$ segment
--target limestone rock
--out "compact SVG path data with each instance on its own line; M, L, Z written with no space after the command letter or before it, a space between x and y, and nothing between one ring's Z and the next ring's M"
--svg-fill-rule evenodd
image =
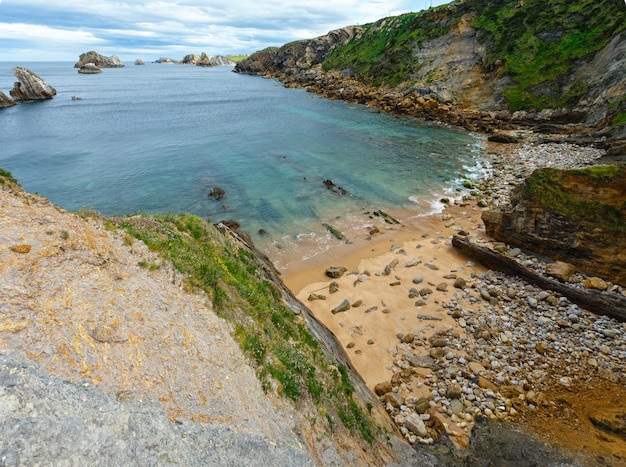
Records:
M104 56L94 51L90 51L80 55L79 60L74 66L74 68L81 68L88 63L92 63L99 68L118 68L126 66L117 56L113 55L109 57Z
M102 72L102 70L93 63L87 63L85 64L79 68L78 73L83 74L97 74Z
M392 392L393 388L391 382L384 382L377 384L374 389L375 392L377 396L382 396L387 393Z
M337 306L331 310L331 313L334 314L344 311L348 311L350 308L350 303L347 299L345 300L344 300Z
M145 64L144 60L140 59L136 59L134 63L136 65L145 65Z
M607 290L609 286L607 282L600 278L596 277L589 277L585 279L583 286L588 289L605 290Z
M417 435L423 437L427 437L428 433L424 422L419 415L415 413L410 413L406 418L404 422L404 426L410 431Z
M13 73L19 81L14 84L14 88L9 92L15 101L41 100L50 99L58 92L53 87L47 84L44 80L27 69L23 67L13 67Z
M343 276L343 275L347 270L348 269L342 266L333 266L328 268L327 268L325 272L326 276L327 276L331 278L339 278Z
M5 108L10 107L16 105L16 103L7 96L1 90L0 92L0 108Z
M551 263L546 265L546 273L551 276L556 278L562 281L568 281L572 274L575 272L576 268L575 266L569 263L560 261L556 261L555 263Z

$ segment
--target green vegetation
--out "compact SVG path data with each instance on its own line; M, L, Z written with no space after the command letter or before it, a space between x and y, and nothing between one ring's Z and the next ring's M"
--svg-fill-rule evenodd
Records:
M511 75L514 84L504 92L511 110L554 108L571 106L588 90L583 83L576 83L566 92L562 81L580 60L587 59L607 44L615 33L626 28L626 12L620 3L618 7L615 0L582 0L575 2L563 0L525 0L523 7L519 7L519 1L489 0L475 0L470 4L478 13L472 25L481 31L479 39L488 44L487 66L493 65L498 61L504 65L501 72Z
M534 172L525 182L522 188L531 199L563 217L579 222L588 222L595 223L610 231L620 233L626 233L626 200L619 206L599 202L575 191L577 186L589 186L592 194L597 192L599 188L610 189L614 186L617 193L626 183L626 166L614 165L616 166L597 166L581 169L564 170L550 169L540 169Z
M187 278L189 289L202 290L208 294L216 312L233 324L235 337L245 353L256 367L258 376L265 390L269 391L274 388L297 404L305 402L314 404L327 420L331 432L337 417L349 429L360 433L366 441L373 442L373 423L366 410L360 407L354 399L346 368L331 365L321 350L319 344L308 331L300 318L284 304L277 288L261 276L252 254L228 241L211 225L198 217L187 214L107 218L86 210L82 215L101 217L110 228L121 228L129 235L143 241L152 250L157 252ZM151 268L153 263L144 262L143 267Z
M243 55L228 55L227 58L236 63L237 63L249 57L249 55L245 55L241 54Z
M0 168L0 184L4 185L5 184L14 184L18 186L20 186L18 182L13 176L10 172L4 169Z
M414 55L413 50L424 42L446 34L452 25L459 21L457 17L449 18L444 6L430 10L423 14L410 13L396 17L386 18L375 23L364 26L366 30L360 39L352 41L344 47L337 47L326 59L323 64L324 70L335 69L350 69L355 76L370 85L379 86L383 85L396 86L410 79L411 75L419 66L418 60Z
M413 51L423 44L449 32L465 14L473 15L472 26L478 30L478 40L487 46L486 68L511 77L511 84L503 91L511 110L571 107L589 90L585 83L568 83L567 76L580 61L587 59L602 48L620 31L626 29L626 10L618 0L582 0L574 2L563 0L517 0L464 0L418 13L411 13L378 21L364 26L365 33L345 46L335 48L323 63L324 69L349 70L358 80L373 86L397 86L401 84L411 85L415 81L420 65ZM446 78L433 71L422 80L427 83ZM621 116L615 123L623 122Z

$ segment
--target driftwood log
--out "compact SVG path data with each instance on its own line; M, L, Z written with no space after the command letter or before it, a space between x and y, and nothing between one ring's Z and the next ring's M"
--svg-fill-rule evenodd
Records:
M539 274L532 270L525 267L513 259L490 249L473 243L467 238L455 235L452 240L452 245L459 250L487 267L512 275L518 276L543 289L556 292L566 297L574 303L587 310L596 314L608 316L626 323L626 297L612 292L602 292L590 289L580 289L554 279Z

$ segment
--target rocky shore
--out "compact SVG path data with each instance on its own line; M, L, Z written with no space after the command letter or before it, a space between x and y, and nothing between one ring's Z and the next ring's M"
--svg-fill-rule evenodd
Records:
M474 450L483 429L471 432L477 420L490 419L505 423L515 423L542 440L565 449L556 456L578 465L619 465L626 461L624 388L626 380L622 371L626 362L626 324L587 312L561 295L532 286L524 280L495 271L483 269L454 250L449 241L454 234L465 235L480 244L499 251L540 272L545 272L547 260L487 238L479 214L488 207L508 204L511 189L519 184L537 167L575 168L597 163L604 151L562 143L539 144L526 134L526 143L515 145L489 144L487 152L491 174L481 183L467 185L468 193L458 202L418 228L415 239L390 245L386 254L364 260L340 278L309 284L297 294L339 338L369 386L374 390L410 444L440 446L446 436L456 447L470 447L461 457L466 459L486 458ZM622 286L575 273L568 280L578 287L595 287L626 296ZM530 453L516 452L522 462L531 460ZM349 304L338 312L341 302Z

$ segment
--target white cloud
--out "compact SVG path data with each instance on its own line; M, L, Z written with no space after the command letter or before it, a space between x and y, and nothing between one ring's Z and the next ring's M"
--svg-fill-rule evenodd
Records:
M104 42L103 39L97 38L90 32L79 30L70 30L53 28L43 25L20 23L0 23L0 38L7 39L14 39L18 38L24 41L39 41L75 43L77 42L94 44Z
M271 45L276 46L298 39L312 38L337 28L353 24L363 24L387 16L428 7L430 0L405 1L401 0L374 0L370 1L350 0L269 0L262 2L255 0L172 0L89 0L15 0L1 5L0 14L0 61L20 50L39 50L38 56L26 59L43 59L73 60L90 47L104 54L115 54L128 60L142 52L157 51L156 56L171 56L175 53L196 53L200 50L212 54L251 52ZM433 0L433 4L442 4L443 0Z

